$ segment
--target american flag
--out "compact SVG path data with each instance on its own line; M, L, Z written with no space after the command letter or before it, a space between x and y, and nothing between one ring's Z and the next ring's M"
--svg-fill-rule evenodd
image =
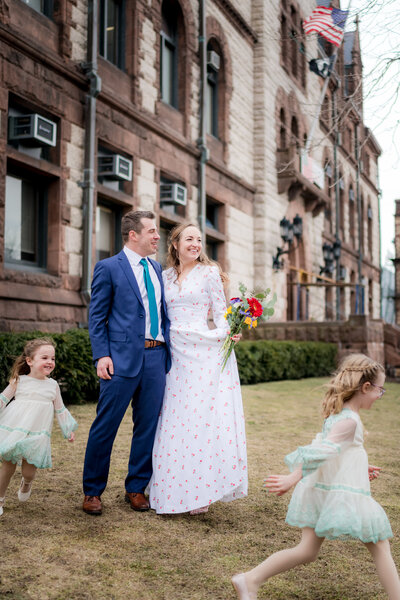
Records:
M344 34L344 30L348 11L344 11L330 7L318 6L303 22L303 28L306 34L312 33L313 32L318 33L336 46L340 46Z

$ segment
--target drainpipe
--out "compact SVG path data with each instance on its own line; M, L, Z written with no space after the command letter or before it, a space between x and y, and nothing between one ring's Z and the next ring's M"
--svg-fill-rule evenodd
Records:
M87 63L82 65L88 79L89 89L85 99L85 145L84 170L82 186L83 190L83 245L82 268L81 295L85 303L89 304L92 272L93 228L94 198L94 190L96 125L96 99L101 90L101 80L97 72L98 34L98 0L89 0L88 5L87 54Z
M362 230L363 224L361 220L361 205L360 182L360 173L361 161L358 130L359 124L355 128L356 173L356 189L357 209L358 231L358 258L357 262L358 268L358 280L356 305L358 309L357 312L362 314L361 310L362 304L361 300L363 292L362 281L362 262L363 258L361 241L362 237Z
M337 244L340 243L339 231L340 223L340 200L339 177L338 153L339 133L338 123L337 119L336 92L338 88L336 84L332 94L332 108L334 128L334 174L335 206L335 218L336 222L335 227L335 240ZM336 260L336 320L340 321L340 299L341 289L339 285L340 271L340 255Z
M204 245L206 241L206 165L209 155L206 143L206 94L207 72L207 51L206 28L206 0L200 0L199 5L199 44L200 66L200 97L199 101L200 107L199 113L200 131L200 135L197 141L197 145L200 151L198 181L198 200L199 222Z

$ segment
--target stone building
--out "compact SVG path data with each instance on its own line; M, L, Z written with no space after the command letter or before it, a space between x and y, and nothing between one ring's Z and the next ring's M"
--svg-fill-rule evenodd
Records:
M314 1L245 0L0 0L0 145L0 331L38 329L58 332L85 324L92 269L96 261L121 250L120 215L132 208L153 209L157 215L161 237L159 260L164 260L168 231L176 222L201 217L208 253L229 272L232 293L240 280L250 287L271 287L278 294L276 317L281 320L305 320L346 319L350 313L366 313L377 319L380 309L378 143L363 121L362 68L357 24L345 37L307 156L303 153L325 80L309 69L309 60L331 56L334 47L315 36L304 36L300 22L315 9ZM206 102L200 102L202 80ZM202 114L207 131L201 136Z

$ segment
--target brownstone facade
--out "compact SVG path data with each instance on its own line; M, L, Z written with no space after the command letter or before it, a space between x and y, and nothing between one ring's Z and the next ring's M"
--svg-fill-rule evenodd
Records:
M132 207L155 211L162 238L158 258L163 262L168 232L175 223L199 218L201 188L199 175L202 153L199 146L201 62L199 56L199 3L194 0L68 0L48 1L2 0L0 4L0 145L0 331L25 330L61 331L86 324L89 277L96 261L121 249L118 227L121 215ZM271 287L278 295L276 318L280 320L336 319L337 274L319 279L324 242L332 245L338 234L342 242L339 319L346 320L353 311L379 316L379 215L377 181L377 161L380 149L362 117L362 69L357 30L348 35L338 55L337 73L344 83L338 90L333 78L324 103L310 155L324 172L322 188L304 174L301 158L323 81L308 70L307 59L322 52L320 41L302 35L301 20L314 8L314 2L214 0L206 3L207 70L204 85L207 97L205 242L209 253L231 276L231 293L241 280L249 287ZM12 123L35 116L57 128L56 143L35 143L13 136ZM280 269L273 268L273 258L281 241L278 225L283 217L292 220L298 214L303 220L303 236L287 250ZM118 171L113 178L99 167L103 159L122 160L129 174ZM163 199L162 190L170 186L184 194L184 199ZM363 284L363 307L355 298L355 284ZM97 8L97 22L91 23L92 7ZM337 175L333 173L336 139ZM362 147L362 166L355 149ZM90 115L95 128L90 138Z

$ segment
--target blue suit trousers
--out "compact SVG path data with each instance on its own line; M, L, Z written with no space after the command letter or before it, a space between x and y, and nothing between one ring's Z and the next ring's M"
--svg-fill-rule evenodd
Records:
M165 385L167 352L165 345L146 349L144 353L143 365L137 376L132 378L113 375L111 380L100 380L100 394L96 417L90 430L86 451L83 476L83 486L85 495L100 497L107 484L111 453L114 440L129 403L132 402L133 433L128 468L128 474L125 481L126 492L139 492L143 493L152 475L152 449L159 415L162 405Z

